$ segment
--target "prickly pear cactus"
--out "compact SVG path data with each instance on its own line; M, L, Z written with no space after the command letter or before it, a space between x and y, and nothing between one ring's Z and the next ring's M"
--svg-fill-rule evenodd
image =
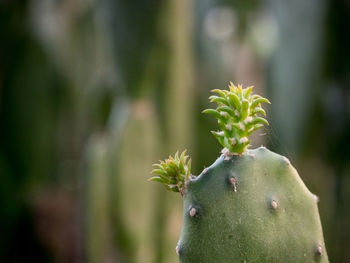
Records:
M218 108L203 111L217 117L219 126L221 130L213 133L223 147L222 155L211 166L207 168L198 176L190 175L190 162L184 152L156 165L155 174L150 180L162 182L168 189L181 193L184 199L183 222L180 239L175 249L182 263L211 263L254 262L289 263L328 262L317 205L318 198L309 191L287 158L274 153L263 147L252 150L248 149L250 142L247 136L268 122L258 115L265 115L265 111L261 107L261 103L270 101L257 95L251 95L252 87L244 89L240 86L236 87L231 83L228 90L213 90L221 96L213 96L209 99L218 103Z

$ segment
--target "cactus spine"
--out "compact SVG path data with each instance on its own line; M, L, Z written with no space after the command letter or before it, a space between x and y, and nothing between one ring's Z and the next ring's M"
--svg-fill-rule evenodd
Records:
M250 142L247 136L268 122L257 114L265 115L265 111L261 107L261 103L270 101L257 95L251 95L252 87L244 89L240 86L236 87L231 83L228 90L213 90L220 96L213 96L209 99L218 103L218 108L203 111L217 117L219 126L221 130L213 133L223 147L222 155L209 167L196 177L190 174L190 167L186 164L185 152L178 158L178 154L157 165L156 174L151 180L164 183L169 190L181 192L184 198L183 217L183 223L180 237L176 250L182 263L189 263L274 262L304 263L309 262L328 262L317 205L318 198L309 191L287 158L272 152L264 147L252 150L247 149Z

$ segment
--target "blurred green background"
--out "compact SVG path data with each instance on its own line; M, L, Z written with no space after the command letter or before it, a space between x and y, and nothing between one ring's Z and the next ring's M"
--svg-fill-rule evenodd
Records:
M226 88L230 80L237 84L254 85L256 92L269 98L272 104L267 107L270 126L255 135L253 147L264 145L290 159L311 191L320 197L319 206L330 262L350 263L350 26L350 2L346 0L264 0L163 0L0 0L0 262L114 262L167 263L178 262L175 249L181 226L182 201L180 195L168 192L161 185L146 182L150 176L151 164L179 150L187 149L192 158L193 173L198 174L219 156L220 147L209 131L216 128L215 119L200 113L207 106L211 88Z

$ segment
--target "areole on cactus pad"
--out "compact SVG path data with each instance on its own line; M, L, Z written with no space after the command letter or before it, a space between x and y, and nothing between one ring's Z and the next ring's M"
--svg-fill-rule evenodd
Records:
M272 152L264 147L248 150L250 143L248 136L268 122L262 116L266 115L260 104L269 101L261 96L252 94L252 86L244 89L240 85L236 86L230 83L229 90L212 90L220 96L211 96L210 100L218 104L216 109L207 109L202 112L212 114L217 118L220 130L212 132L223 147L222 154L214 163L197 176L191 175L190 169L191 161L185 151L155 165L154 176L149 180L163 183L167 189L181 193L183 197L183 222L179 241L176 248L181 263L225 263L240 262L251 263L278 262L289 263L328 262L317 204L318 198L309 191L287 158Z

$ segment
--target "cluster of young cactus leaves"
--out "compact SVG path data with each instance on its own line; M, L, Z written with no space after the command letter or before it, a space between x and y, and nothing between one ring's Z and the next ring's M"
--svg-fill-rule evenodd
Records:
M183 197L183 219L180 237L176 250L181 263L205 263L260 262L307 263L311 262L328 263L328 258L324 242L321 223L317 206L318 198L309 191L288 159L263 147L248 149L250 142L249 137L253 132L267 124L261 103L270 103L267 99L252 93L253 87L244 88L240 85L236 86L230 83L228 90L212 90L217 94L209 98L211 102L217 102L216 109L207 109L202 112L216 116L220 130L212 132L223 148L221 156L210 166L204 169L200 175L196 176L191 175L191 161L185 151L155 165L154 176L149 180L163 183L168 190L181 193Z
M184 189L185 185L185 182L189 180L191 167L191 160L187 154L186 156L186 150L179 155L177 151L174 157L170 156L164 161L161 161L161 159L159 164L153 164L156 168L151 172L156 175L152 177L148 180L159 182L164 184L168 190L176 192L183 194Z
M221 131L212 131L213 134L224 148L228 149L229 153L236 154L241 154L246 150L250 143L249 136L255 131L264 126L264 124L268 124L267 120L259 115L267 116L264 110L261 106L261 102L270 103L267 99L256 94L252 95L253 86L243 89L241 85L236 86L231 82L229 86L229 90L214 89L213 92L217 93L219 96L214 95L209 97L211 102L216 102L218 105L216 109L207 109L202 112L205 113L212 114L217 118L220 130Z
M203 113L211 114L217 118L220 130L211 132L223 147L223 152L228 155L239 155L245 152L250 144L249 136L255 131L267 124L268 126L268 121L262 116L266 116L265 110L261 107L261 103L270 103L268 99L262 97L256 94L252 94L253 85L244 89L241 84L236 86L230 81L229 89L225 90L215 89L211 91L220 96L213 95L209 97L210 101L218 103L216 109L205 109ZM170 156L166 160L154 165L156 168L151 172L155 175L148 180L163 183L168 190L183 193L185 183L189 178L191 174L191 160L184 150L179 157L178 151L174 157Z

